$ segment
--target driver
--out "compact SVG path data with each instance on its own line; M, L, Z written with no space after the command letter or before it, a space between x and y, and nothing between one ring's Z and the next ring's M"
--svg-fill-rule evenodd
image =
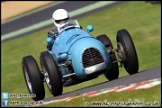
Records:
M53 39L52 43L48 43L47 45L47 49L51 51L52 50L52 46L54 41L58 34L58 29L60 29L66 26L67 24L68 26L69 20L69 16L68 12L64 9L58 9L55 11L54 12L52 16L53 21L55 26L56 26L56 29L52 30L48 32L48 37L51 37Z

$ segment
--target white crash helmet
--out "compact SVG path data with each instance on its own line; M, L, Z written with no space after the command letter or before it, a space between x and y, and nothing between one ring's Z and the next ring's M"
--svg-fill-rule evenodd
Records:
M64 9L58 9L55 11L54 12L52 16L53 20L55 26L60 29L61 28L67 24L68 24L69 20L69 16L68 12Z

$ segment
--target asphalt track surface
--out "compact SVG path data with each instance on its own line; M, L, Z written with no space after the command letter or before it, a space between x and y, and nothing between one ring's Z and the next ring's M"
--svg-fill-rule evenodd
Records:
M110 81L108 81L98 84L92 86L88 86L88 87L77 90L67 93L63 94L59 96L48 98L43 100L43 102L47 102L53 100L59 99L61 98L65 98L71 96L78 95L76 94L81 94L89 92L96 90L100 90L102 89L115 87L117 86L130 84L134 83L138 83L144 81L150 80L152 79L161 78L161 67L159 67L161 66L157 67L146 70L139 72L133 75L130 75L118 78L118 79Z
M21 29L26 27L43 21L46 20L50 19L54 10L59 8L63 8L67 10L69 12L80 8L83 7L99 2L100 1L67 1L69 2L64 2L59 4L45 9L25 16L18 19L1 24L1 36L14 31ZM123 3L127 2L129 1L117 1L117 2L101 7L84 13L73 17L71 18L75 19L89 15L93 13L99 12L112 7L115 6L119 5ZM50 27L54 27L54 25L53 23L47 26L42 27L20 35L17 35L17 37L10 38L0 42L3 42L1 43L20 37L27 35L31 33L45 29Z

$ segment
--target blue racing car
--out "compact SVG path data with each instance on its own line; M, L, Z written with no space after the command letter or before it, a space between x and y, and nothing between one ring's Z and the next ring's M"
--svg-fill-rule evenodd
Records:
M135 47L131 37L129 33L126 29L122 29L117 32L116 41L117 39L117 48L113 48L113 46L110 40L107 35L103 34L96 37L96 38L89 33L94 30L92 25L88 25L86 31L82 29L77 20L71 20L70 25L58 30L59 34L53 43L52 50L43 51L40 55L40 59L41 69L39 68L35 59L31 55L23 57L22 62L22 67L25 80L30 94L35 94L35 97L31 97L36 101L44 99L45 95L45 90L43 84L45 81L52 95L55 96L61 95L63 91L63 87L71 86L82 82L96 78L100 75L104 74L106 78L110 81L118 78L119 74L119 67L124 66L125 70L131 75L137 73L139 68L138 59ZM46 41L49 43L53 40L47 37Z

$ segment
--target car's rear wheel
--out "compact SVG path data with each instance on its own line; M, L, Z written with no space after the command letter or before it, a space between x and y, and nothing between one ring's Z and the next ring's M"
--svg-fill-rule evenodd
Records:
M106 48L111 60L112 64L112 68L109 70L107 70L109 71L104 74L106 78L110 81L118 78L119 74L119 69L117 61L116 63L112 63L117 60L115 53L116 52L112 52L113 46L109 38L104 34L103 34L99 36L97 36L97 39L101 41L104 45Z
M40 60L41 70L43 65L41 64L43 63L41 63L44 58L44 54L45 55L50 52L47 51L44 51L40 53Z
M31 56L27 56L23 58L22 61L22 65L23 73L27 87L30 93L31 94L35 94L36 96L37 97L32 97L34 101L35 100L36 101L44 99L45 95L44 85L43 84L42 75L39 70L39 68L37 64L35 59Z
M44 52L40 58L42 59L40 60L41 64L42 70L44 73L45 80L50 91L52 95L57 96L62 94L63 89L62 80L61 73L55 61L54 60L54 59L50 53L49 52L45 52L45 54Z
M130 75L133 74L137 73L138 71L139 66L138 61L138 59L135 47L132 39L128 31L124 29L121 29L123 30L119 30L117 33L117 37L116 35L117 41L117 49L120 55L120 57L123 61L124 67L126 70Z

